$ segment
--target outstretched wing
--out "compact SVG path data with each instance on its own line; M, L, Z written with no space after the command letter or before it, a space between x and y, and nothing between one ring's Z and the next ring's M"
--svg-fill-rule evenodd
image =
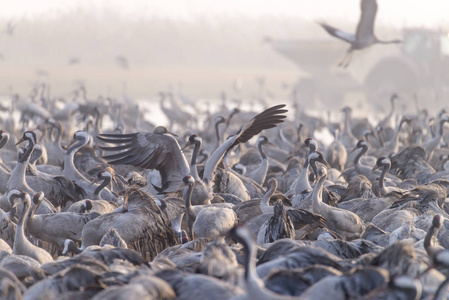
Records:
M331 26L324 23L318 22L329 34L335 37L345 41L352 44L353 43L354 43L356 38L354 34L346 32Z
M284 114L289 111L283 108L287 105L283 104L280 104L267 109L253 118L246 124L242 127L236 135L238 136L230 148L231 148L241 143L245 143L253 137L258 134L263 130L273 128L278 124L283 122L286 117Z
M189 174L189 166L187 161L181 150L179 145L175 138L169 135L150 133L152 132L139 132L141 133L121 134L102 134L97 137L103 142L118 145L111 147L100 147L106 151L120 151L114 154L102 157L112 165L123 164L131 165L148 169L155 169L160 172L162 179L162 186L167 188L165 190L170 192L177 188L182 182L182 178Z
M283 109L286 104L280 104L267 109L253 118L247 123L233 136L217 148L206 163L205 165L203 179L207 183L211 183L213 178L213 174L217 166L227 152L235 146L241 143L244 143L265 129L273 128L278 124L284 121L286 117L284 114L289 110Z
M292 210L287 210L287 212L295 227L295 229L299 229L303 227L308 224L311 224L312 226L323 227L325 226L325 220L322 216L318 214L312 213L308 211L300 209L290 209Z
M378 6L376 0L361 0L361 15L356 31L356 40L373 39L374 37L374 24Z

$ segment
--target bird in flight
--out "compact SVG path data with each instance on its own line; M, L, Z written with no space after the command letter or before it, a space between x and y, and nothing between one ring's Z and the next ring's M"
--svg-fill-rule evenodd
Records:
M350 47L341 61L337 66L343 67L347 67L351 60L353 51L365 48L377 43L383 44L400 43L403 42L399 39L389 40L379 40L374 33L374 23L378 7L377 0L361 0L361 16L359 20L355 34L343 31L324 23L319 23L329 34L350 44Z

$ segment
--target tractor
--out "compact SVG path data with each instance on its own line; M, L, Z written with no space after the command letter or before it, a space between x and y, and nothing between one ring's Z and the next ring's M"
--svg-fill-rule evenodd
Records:
M348 48L347 44L335 39L318 40L272 40L272 46L275 50L294 62L306 75L302 76L295 86L295 90L300 101L304 103L320 103L329 108L333 106L340 107L346 103L354 94L365 98L372 104L384 104L393 92L408 98L424 99L427 105L431 102L441 101L449 99L449 33L441 31L421 28L405 28L403 32L402 43L398 46L376 45L363 50L361 55L355 56L347 69L337 68L337 63Z

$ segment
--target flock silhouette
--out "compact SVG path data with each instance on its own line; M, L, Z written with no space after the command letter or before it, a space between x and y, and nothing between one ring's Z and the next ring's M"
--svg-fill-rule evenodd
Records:
M389 100L390 112L357 119L357 108L348 106L325 117L312 115L295 99L280 103L261 98L249 105L222 97L221 105L192 100L168 91L159 92L159 101L149 102L150 109L160 111L169 121L166 127L145 117L145 111L133 99L108 97L88 98L86 86L78 87L71 97L51 97L47 85L39 85L26 97L13 94L0 115L4 127L0 134L0 299L365 299L446 299L449 280L449 207L446 200L449 190L449 137L445 129L449 116L444 108L427 107L406 113L397 109L397 102L408 101L406 96L392 94ZM341 64L347 67L352 52L377 43L400 42L378 40L374 34L374 24L377 8L376 0L361 0L361 16L355 36L321 23L327 32L352 44ZM130 68L126 57L116 56L116 62L123 69ZM332 140L320 139L327 130ZM12 36L15 26L8 25ZM68 62L77 65L77 57Z

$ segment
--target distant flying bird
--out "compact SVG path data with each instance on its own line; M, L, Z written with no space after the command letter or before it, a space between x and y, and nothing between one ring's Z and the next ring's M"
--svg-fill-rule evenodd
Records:
M120 55L116 57L116 61L118 65L122 68L126 70L129 69L129 65L128 61L126 57L122 55Z
M14 33L14 31L16 27L16 25L14 25L11 21L6 24L6 34L12 36Z
M374 24L378 6L376 0L361 0L361 16L356 31L355 35L338 29L323 23L318 23L331 35L347 42L351 45L347 52L338 66L347 67L351 59L353 51L365 48L377 43L385 44L396 43L401 43L402 41L398 39L384 41L377 38L374 33Z
M49 72L43 69L36 69L35 72L37 76L45 77L49 75Z
M73 65L78 64L81 62L79 58L75 57L71 57L70 59L69 57L68 63L69 65Z

